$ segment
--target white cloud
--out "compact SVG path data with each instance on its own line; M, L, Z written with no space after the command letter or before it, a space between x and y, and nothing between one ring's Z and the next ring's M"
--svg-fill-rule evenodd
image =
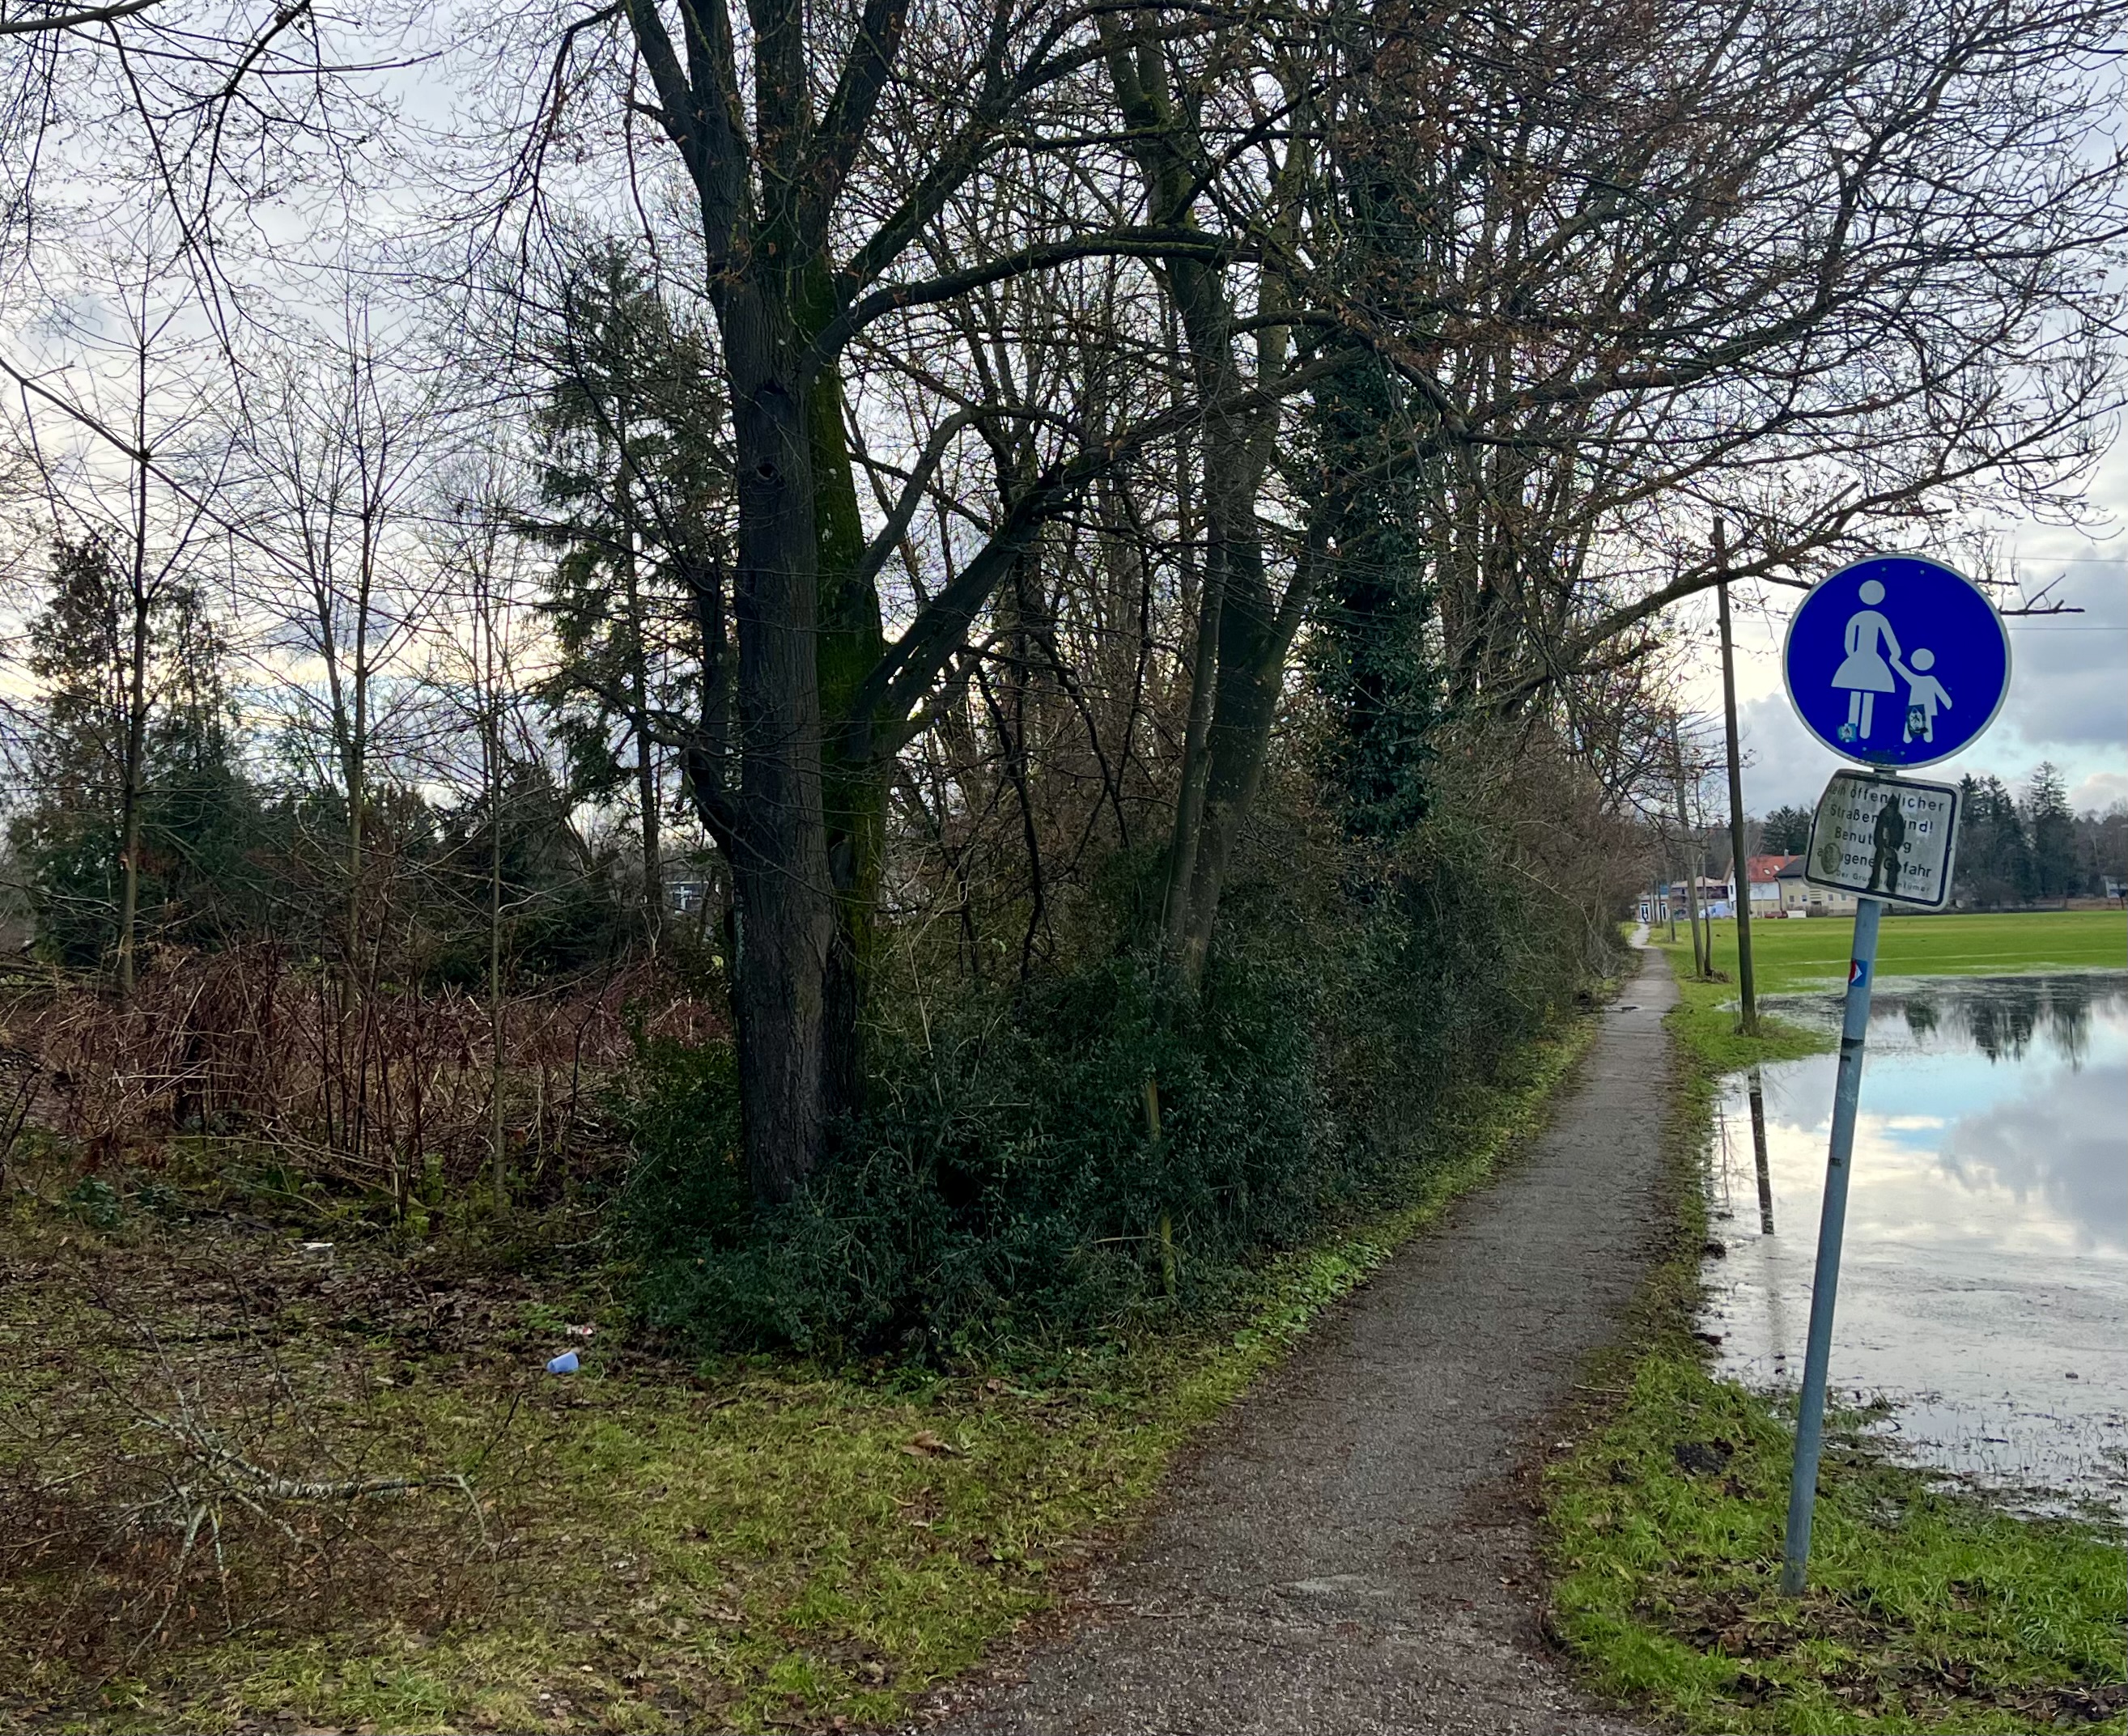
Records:
M2092 810L2103 812L2116 804L2128 804L2128 771L2101 771L2086 778L2070 790L2071 804L2079 812Z

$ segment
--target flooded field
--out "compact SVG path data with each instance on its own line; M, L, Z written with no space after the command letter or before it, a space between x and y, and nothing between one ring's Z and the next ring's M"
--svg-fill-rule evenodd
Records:
M1885 1429L1908 1459L2009 1491L2053 1491L2128 1514L2128 973L1887 983L1875 996L1857 1136L1830 1381L1837 1401L1888 1400ZM1722 1372L1757 1386L1792 1385L1801 1377L1836 1064L1831 1054L1762 1070L1763 1143L1755 1137L1749 1079L1726 1080L1711 1172L1710 1227L1724 1253L1705 1262L1709 1297L1703 1329L1720 1336ZM1784 998L1783 1015L1836 1027L1841 1003L1832 995Z

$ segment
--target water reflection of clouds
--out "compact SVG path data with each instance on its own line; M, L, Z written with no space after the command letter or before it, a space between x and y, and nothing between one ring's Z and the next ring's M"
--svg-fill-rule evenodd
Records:
M2092 1247L2088 1236L2049 1198L2037 1198L1981 1165L1955 1172L1943 1159L1944 1136L1940 1129L1893 1130L1866 1114L1858 1122L1848 1231L1853 1244L1901 1242L1914 1247L1958 1247L1969 1252L2025 1258L2069 1256ZM1810 1153L1814 1160L1822 1184L1822 1150Z
M1921 1460L2009 1482L2033 1480L2128 1504L2120 1465L2128 1431L2128 975L2111 973L2072 978L1935 982L1882 993L1873 1022L1856 1140L1835 1355L1835 1384L1893 1397L1906 1447ZM1727 1083L1711 1214L1730 1258L1708 1265L1708 1325L1723 1335L1723 1364L1752 1382L1793 1379L1807 1312L1836 1060L1826 1055L1763 1069L1774 1235L1762 1234L1744 1079ZM1839 1003L1818 997L1807 1008L1822 1022Z
M1934 988L1924 1035L1911 1016L1920 996L1895 1003L1874 1027L1858 1131L1850 1221L1858 1232L1910 1240L1941 1240L2013 1254L2128 1254L2128 1159L2121 1134L2128 1099L2128 994L2115 979L2053 979L2018 984L1983 982ZM1818 1192L1835 1062L1830 1055L1767 1070L1767 1096L1779 1145L1796 1154L1793 1183Z
M2039 1200L2075 1227L2079 1248L2114 1254L2128 1253L2128 1154L2123 1150L2122 1118L2128 1100L2128 1063L2050 1070L2035 1088L1979 1114L1961 1117L1952 1128L1942 1153L1942 1168L1969 1187L2007 1193L2021 1209Z

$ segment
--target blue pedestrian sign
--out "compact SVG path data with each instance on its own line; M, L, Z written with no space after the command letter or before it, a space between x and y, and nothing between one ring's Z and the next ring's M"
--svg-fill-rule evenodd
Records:
M2007 693L2011 649L2002 618L1980 588L1954 569L1927 557L1882 554L1849 565L1812 588L1791 619L1783 658L1788 694L1806 728L1835 752L1851 760L1890 768L1917 767L1950 758L1989 727Z
M1841 569L1812 590L1791 619L1783 658L1789 696L1807 728L1839 755L1893 772L1952 757L1991 724L2008 690L2011 649L2002 619L1983 592L1955 569L1922 556L1874 556ZM1858 893L1784 1540L1781 1589L1791 1596L1803 1590L1813 1521L1833 1320L1880 922L1888 899L1941 908L1951 896L1959 793L1954 787L1842 770L1834 775L1814 820L1806 879Z

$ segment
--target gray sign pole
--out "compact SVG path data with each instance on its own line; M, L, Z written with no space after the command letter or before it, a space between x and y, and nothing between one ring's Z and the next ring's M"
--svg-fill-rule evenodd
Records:
M1882 901L1864 896L1858 900L1849 981L1845 998L1826 1174L1817 1251L1804 1374L1800 1400L1781 1582L1783 1592L1795 1596L1803 1590L1814 1511L1831 1334L1839 1275L1854 1136L1872 997Z

